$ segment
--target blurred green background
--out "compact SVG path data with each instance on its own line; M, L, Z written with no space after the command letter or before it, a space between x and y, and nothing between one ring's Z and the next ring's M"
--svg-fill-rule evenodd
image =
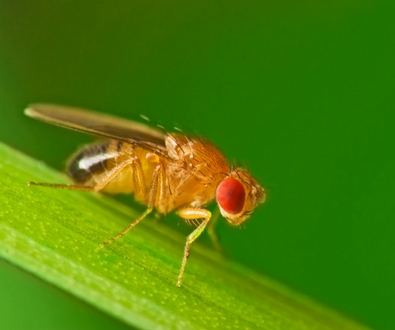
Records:
M395 202L395 154L393 148L395 140L395 5L393 1L355 0L315 1L173 1L23 1L0 1L0 140L61 170L68 156L81 144L91 141L91 137L36 122L22 115L22 110L31 102L49 102L80 106L133 119L143 114L169 128L175 125L208 137L232 159L245 160L251 171L268 190L268 202L257 210L241 231L220 222L218 228L223 248L230 257L375 328L392 329L395 324L394 302L395 290ZM2 263L0 267L0 283L5 283L0 300L3 321L16 328L25 322L40 329L52 313L52 299L64 311L65 320L72 318L82 328L87 317L93 328L109 328L100 313L77 301L75 313L68 310L72 298ZM23 293L20 300L28 322L6 297L17 297ZM176 217L168 217L164 222L178 224ZM124 326L109 318L113 328ZM180 230L191 230L180 224ZM60 313L54 322L61 320Z

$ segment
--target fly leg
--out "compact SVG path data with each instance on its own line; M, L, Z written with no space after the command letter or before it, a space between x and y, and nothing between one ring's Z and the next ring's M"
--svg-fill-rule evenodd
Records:
M182 282L182 279L186 263L190 253L190 247L193 242L197 239L204 230L209 221L211 217L211 212L207 210L203 209L189 208L184 208L177 211L177 215L178 215L184 219L187 220L204 219L199 225L187 238L181 267L180 272L178 277L177 286L180 287Z
M153 210L157 203L158 197L160 198L162 194L160 193L164 190L162 188L164 185L164 172L162 164L158 164L155 169L153 173L152 179L149 191L148 202L146 211L136 219L128 226L119 233L110 239L100 244L101 247L105 247L114 241L123 236L132 229L142 220ZM142 169L141 172L142 175Z
M142 168L141 163L138 157L135 157L133 162L131 163L131 167L133 179L134 189L134 193L136 198L143 199L146 193L146 188L143 169Z

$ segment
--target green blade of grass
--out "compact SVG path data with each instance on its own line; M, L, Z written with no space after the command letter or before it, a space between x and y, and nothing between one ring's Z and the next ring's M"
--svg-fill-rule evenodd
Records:
M43 279L88 302L103 311L133 326L145 329L161 328L182 329L192 328L199 329L251 329L255 328L274 329L367 329L362 326L272 281L222 257L217 253L197 242L193 244L182 287L178 288L176 284L185 241L185 237L161 224L148 219L144 221L125 237L101 250L99 244L121 230L136 217L137 212L103 195L38 187L27 187L27 181L52 182L65 182L65 178L39 162L29 158L0 143L0 256Z

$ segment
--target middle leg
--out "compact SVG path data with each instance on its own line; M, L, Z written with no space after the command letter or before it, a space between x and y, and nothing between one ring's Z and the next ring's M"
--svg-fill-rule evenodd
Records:
M161 187L164 183L159 181L163 180L163 164L158 164L155 169L153 175L150 187L147 207L146 211L135 220L128 226L119 233L108 240L100 244L101 247L105 247L114 241L123 236L132 229L142 220L149 214L150 214L156 205L156 203L158 192L158 187Z

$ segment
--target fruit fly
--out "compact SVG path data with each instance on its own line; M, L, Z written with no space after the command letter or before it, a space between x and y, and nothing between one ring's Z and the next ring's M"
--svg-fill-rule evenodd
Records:
M225 157L212 143L205 139L178 133L163 132L137 122L122 119L81 109L47 104L33 104L24 113L33 118L55 125L97 136L105 139L85 147L72 156L67 167L68 174L73 180L75 184L58 184L29 182L29 185L34 185L75 190L111 193L127 193L134 194L136 200L147 207L143 213L122 231L100 245L103 247L123 236L154 210L163 215L175 210L177 215L186 221L197 224L196 229L187 237L177 285L181 286L183 276L191 245L205 229L212 217L211 212L206 209L206 205L215 200L223 217L232 225L237 226L244 222L259 204L265 201L266 193L248 171L241 168L233 169Z

